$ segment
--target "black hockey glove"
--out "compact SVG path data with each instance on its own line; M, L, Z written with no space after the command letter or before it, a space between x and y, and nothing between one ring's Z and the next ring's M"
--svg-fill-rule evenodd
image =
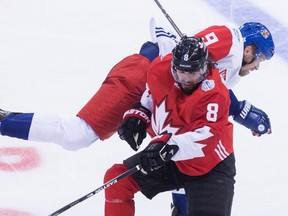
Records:
M238 111L237 113L234 117L233 119L238 123L246 127L251 130L253 135L256 136L260 136L266 133L269 134L272 132L271 129L271 124L268 116L265 112L260 109L257 108L247 101L245 100L240 102L239 103Z
M147 109L140 104L142 103L137 103L133 108L125 112L123 117L124 121L121 124L118 130L118 134L120 138L120 139L125 140L130 146L133 150L137 151L142 143L146 136L146 130L148 126L150 123L151 112Z
M157 137L152 139L152 140L149 144L142 152L140 156L140 163L142 167L145 172L149 173L160 168L166 164L177 152L180 148L176 145L171 145L167 144L167 143L171 136L171 133L167 133Z

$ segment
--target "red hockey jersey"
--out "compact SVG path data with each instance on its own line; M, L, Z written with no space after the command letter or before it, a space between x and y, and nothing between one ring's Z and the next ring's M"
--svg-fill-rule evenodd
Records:
M155 134L160 134L166 131L173 134L168 143L169 144L175 144L179 146L179 151L172 158L181 172L188 175L197 176L205 174L215 167L220 162L233 152L233 142L232 135L233 125L228 121L230 100L227 87L224 85L217 69L213 69L207 77L191 95L184 94L179 88L173 77L171 70L171 61L172 55L168 54L163 60L159 58L153 61L148 72L147 81L148 87L141 100L141 104L151 109L152 113L151 125Z

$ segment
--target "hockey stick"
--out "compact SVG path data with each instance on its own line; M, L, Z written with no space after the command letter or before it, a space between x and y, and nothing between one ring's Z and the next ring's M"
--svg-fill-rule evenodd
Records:
M172 19L163 7L158 0L154 0L154 1L160 9L170 23L180 37L181 38L184 36L180 30Z
M138 165L134 167L119 175L106 183L95 190L80 198L72 202L58 210L49 215L50 216L56 216L60 214L69 209L75 205L83 201L105 189L115 184L119 181L135 173L141 169L141 167L142 166Z

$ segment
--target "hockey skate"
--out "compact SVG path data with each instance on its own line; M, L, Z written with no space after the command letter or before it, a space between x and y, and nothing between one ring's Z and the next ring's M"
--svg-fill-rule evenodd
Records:
M2 120L5 119L11 112L0 109L0 122L4 121Z

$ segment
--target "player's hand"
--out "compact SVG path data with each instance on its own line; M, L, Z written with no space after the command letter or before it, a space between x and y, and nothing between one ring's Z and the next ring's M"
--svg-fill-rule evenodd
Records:
M237 114L235 115L233 119L240 124L250 129L251 130L253 135L256 136L260 136L267 133L268 134L272 133L270 120L267 114L263 111L254 106L250 103L247 101L241 101L240 103L239 101L239 106Z
M133 150L137 151L142 143L146 136L146 130L148 126L150 123L151 112L140 104L141 103L138 103L131 109L125 112L123 118L124 119L120 126L118 130L118 134L120 138L121 139L126 141L130 146Z
M176 145L171 145L167 144L167 143L171 136L171 133L167 133L156 137L152 139L152 140L149 144L142 152L140 156L140 163L144 171L148 172L149 173L160 168L164 165L176 154L179 149L180 148Z

